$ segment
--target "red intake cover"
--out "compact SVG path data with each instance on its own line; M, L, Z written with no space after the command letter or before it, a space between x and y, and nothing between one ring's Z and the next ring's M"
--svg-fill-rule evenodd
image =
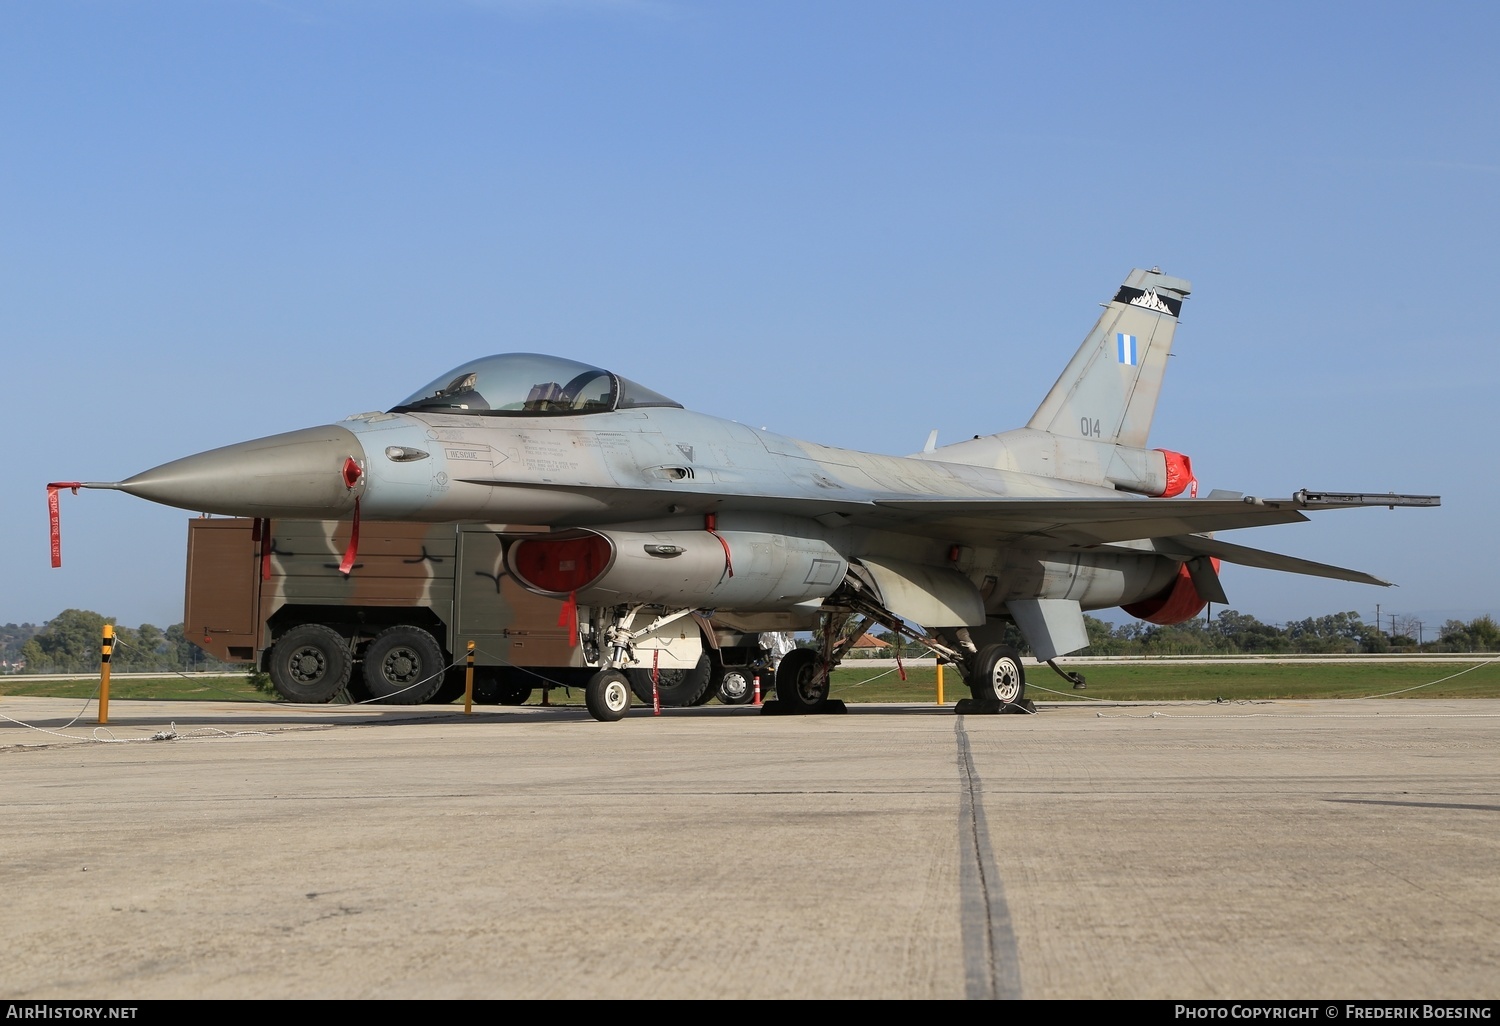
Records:
M1156 596L1120 607L1128 614L1144 621L1160 625L1172 625L1182 623L1196 616L1208 604L1199 595L1193 583L1187 565L1182 563L1177 575L1167 587ZM1220 567L1220 560L1212 557L1211 562L1216 577Z
M610 542L601 535L590 533L570 537L525 539L515 543L511 555L513 569L523 583L539 591L563 594L583 589L600 577L609 568L612 549Z
M1194 486L1192 493L1196 497L1196 482L1192 471L1190 458L1183 454L1163 449L1157 449L1164 455L1166 462L1166 487L1159 497L1173 497L1178 495L1190 486Z

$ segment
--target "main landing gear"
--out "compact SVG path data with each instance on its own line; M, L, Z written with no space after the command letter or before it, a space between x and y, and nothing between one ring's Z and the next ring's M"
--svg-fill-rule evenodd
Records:
M1019 653L1013 648L1000 644L975 645L967 628L961 627L945 630L941 636L934 632L915 631L873 599L869 593L856 586L842 596L849 609L864 616L867 624L880 624L890 630L909 635L959 669L973 696L956 703L955 712L962 714L975 713L1035 713L1035 707L1025 696L1025 674Z
M964 708L961 702L958 712L1031 712L1034 708L1024 699L1025 676L1020 654L1014 649L1000 644L990 644L978 649L973 658L967 677L972 697L972 705Z

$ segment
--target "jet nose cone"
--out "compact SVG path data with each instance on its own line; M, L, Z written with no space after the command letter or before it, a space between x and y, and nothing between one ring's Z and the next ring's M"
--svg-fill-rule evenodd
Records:
M142 472L112 487L155 502L199 512L255 517L335 518L351 510L363 488L364 451L357 437L348 429L335 425L326 425L251 440L185 457Z

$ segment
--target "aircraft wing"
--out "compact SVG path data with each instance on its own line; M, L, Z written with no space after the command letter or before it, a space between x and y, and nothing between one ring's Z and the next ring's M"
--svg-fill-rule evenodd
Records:
M1208 532L1305 521L1304 509L1354 508L1368 506L1438 506L1438 496L1301 491L1288 498L1266 499L1251 497L1161 500L1142 498L1046 498L877 500L879 508L913 513L926 522L966 533L979 532L994 538L1054 540L1081 547L1144 539L1179 539ZM1249 553L1256 551L1196 537L1193 545L1217 545Z
M905 514L929 528L940 527L968 536L977 534L993 541L1044 539L1085 547L1116 542L1304 521L1308 518L1289 500L1267 500L1251 503L1241 500L1160 500L1141 498L1040 498L896 500L878 500L873 504L882 511Z
M1437 496L1299 491L1289 498L1264 499L1246 496L1179 499L1104 496L1062 497L948 497L835 490L825 495L761 493L738 495L726 490L674 490L678 512L711 512L729 509L774 511L817 518L833 515L842 523L901 530L981 544L1012 544L1041 539L1079 548L1150 539L1192 540L1179 546L1197 554L1216 554L1190 547L1212 544L1237 549L1243 548L1195 536L1210 532L1306 521L1303 510L1381 506L1438 506ZM578 493L619 514L620 521L660 516L664 489L651 488L570 486L554 484L544 486L553 491ZM554 521L557 527L599 522L595 507L582 517L560 516ZM1239 558L1219 556L1235 563Z
M1005 544L1037 539L1079 546L1305 521L1296 500L1218 499L1161 500L1142 497L937 497L908 493L904 495L848 489L821 494L769 493L737 494L721 487L715 490L671 489L676 513L700 513L732 509L786 513L820 519L835 515L838 523L973 540L977 544ZM664 492L661 488L548 484L528 486L591 500L579 516L561 514L552 519L556 527L598 523L600 511L609 510L622 522L661 516ZM465 478L474 483L500 483Z

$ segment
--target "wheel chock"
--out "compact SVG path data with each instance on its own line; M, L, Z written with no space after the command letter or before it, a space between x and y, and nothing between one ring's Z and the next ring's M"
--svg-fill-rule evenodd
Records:
M1037 711L1033 700L1023 698L1019 703L1009 703L994 699L982 699L964 698L955 703L954 714L963 715L986 714L1033 714Z
M803 713L775 699L764 700L760 707L761 715L809 715L832 714L847 714L847 705L843 700L829 699L814 713Z

